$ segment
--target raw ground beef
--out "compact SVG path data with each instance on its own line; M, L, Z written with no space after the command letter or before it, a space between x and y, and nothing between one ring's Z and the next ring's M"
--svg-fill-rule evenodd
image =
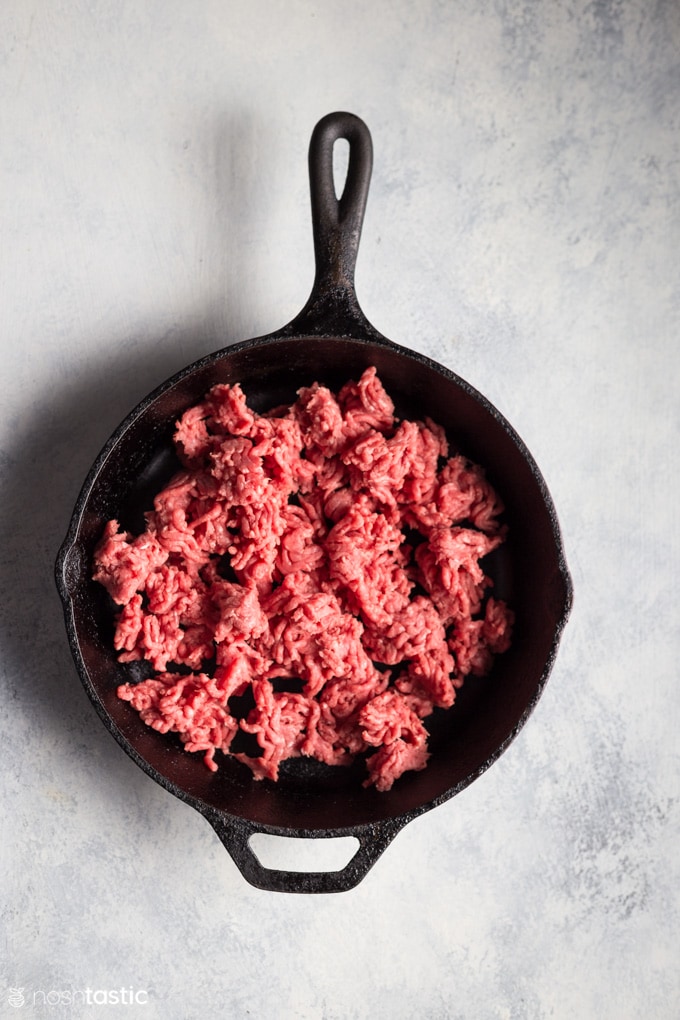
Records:
M177 733L187 751L203 753L207 768L218 769L217 752L238 758L259 778L277 780L281 761L303 755L337 766L364 754L368 773L365 783L385 792L406 770L421 770L428 761L426 719L435 708L450 709L466 676L487 674L496 655L509 647L513 615L504 602L493 597L481 562L505 537L499 518L503 506L479 467L450 452L443 430L432 422L400 421L373 367L335 394L318 383L300 390L295 404L262 415L252 412L239 385L218 384L176 424L175 443L183 468L156 497L143 533L133 537L110 520L95 553L94 575L117 605L115 644L120 662L149 661L153 677L117 689L156 731ZM245 734L254 746L243 752Z

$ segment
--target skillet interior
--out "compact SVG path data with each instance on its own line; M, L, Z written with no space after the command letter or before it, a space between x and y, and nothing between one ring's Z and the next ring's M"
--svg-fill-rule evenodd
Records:
M106 725L132 757L161 784L209 815L213 809L263 826L312 833L334 831L419 813L457 793L495 760L521 726L541 693L570 604L570 587L553 506L538 469L521 440L489 402L459 377L413 352L385 341L330 337L284 337L280 335L247 342L214 354L184 370L144 401L120 427L94 465L80 496L61 565L71 642L81 677ZM221 756L219 772L208 772L200 755L188 755L172 735L162 736L145 726L131 706L116 697L116 685L135 676L137 667L117 664L112 648L113 608L102 588L90 581L92 553L105 522L114 516L136 532L143 527L143 513L176 466L170 445L174 422L184 409L199 400L214 382L241 382L251 407L259 411L294 400L298 388L317 380L335 389L373 363L402 417L431 418L446 427L451 446L482 465L505 503L510 537L489 566L497 594L509 600L517 616L513 645L485 679L468 678L452 711L436 715L430 724L432 757L425 772L404 775L388 794L362 789L363 765L334 769L303 759L284 764L279 784L254 781L245 765Z

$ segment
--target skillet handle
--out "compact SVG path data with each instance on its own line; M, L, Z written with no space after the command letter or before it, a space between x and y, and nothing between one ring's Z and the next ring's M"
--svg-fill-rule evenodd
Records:
M253 887L268 891L294 893L332 893L348 891L360 883L405 823L405 819L387 820L342 832L332 831L315 833L292 831L284 833L251 823L243 819L212 815L208 820L243 876ZM264 833L311 838L330 838L334 836L350 835L359 840L359 848L345 867L338 871L316 872L298 872L273 869L263 866L250 846L250 837L258 833Z
M299 314L283 331L288 335L356 335L373 339L382 339L366 318L357 301L354 279L356 263L373 165L373 150L370 132L363 121L351 113L338 112L329 114L320 120L312 133L309 151L309 172L313 235L316 269L314 284L308 302ZM339 200L336 195L333 171L333 147L340 138L349 142L349 158L345 187Z

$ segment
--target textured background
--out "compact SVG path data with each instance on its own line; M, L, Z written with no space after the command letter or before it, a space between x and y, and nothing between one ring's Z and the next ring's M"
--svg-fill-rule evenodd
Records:
M680 6L673 0L452 0L310 2L250 0L4 0L0 10L0 337L3 347L0 452L2 533L1 666L0 1015L306 1018L677 1018L680 1014L680 804L678 674L678 263L680 179ZM262 894L246 884L205 821L138 771L101 726L77 678L66 643L51 571L83 476L114 426L145 393L181 366L227 342L279 328L305 303L313 272L306 160L309 133L322 114L345 107L365 118L374 137L375 167L357 275L358 294L369 319L385 334L452 367L491 399L515 426L542 467L560 516L577 598L553 676L529 725L496 765L458 797L407 826L358 889L337 897ZM120 988L142 993L138 1005L67 1007L66 999ZM268 861L290 866L297 858L279 842Z

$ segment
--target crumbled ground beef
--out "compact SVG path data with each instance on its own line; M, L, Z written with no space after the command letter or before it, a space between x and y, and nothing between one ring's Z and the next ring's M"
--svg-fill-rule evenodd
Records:
M277 781L281 761L304 754L335 766L366 755L367 784L385 792L405 771L423 769L428 761L426 719L436 707L450 710L466 676L487 674L496 654L508 649L514 615L503 601L495 599L480 561L503 542L502 504L479 467L449 452L444 430L432 422L400 421L373 367L335 394L318 383L300 390L295 404L260 416L251 410L239 385L217 385L177 423L175 442L184 469L156 496L143 533L133 537L110 520L95 553L94 575L117 605L115 644L120 662L148 660L156 674L149 679L121 685L118 691L156 731L177 733L188 752L202 752L208 769L218 769L219 754L232 755L249 766L256 778ZM238 734L257 740L256 754L231 749Z

